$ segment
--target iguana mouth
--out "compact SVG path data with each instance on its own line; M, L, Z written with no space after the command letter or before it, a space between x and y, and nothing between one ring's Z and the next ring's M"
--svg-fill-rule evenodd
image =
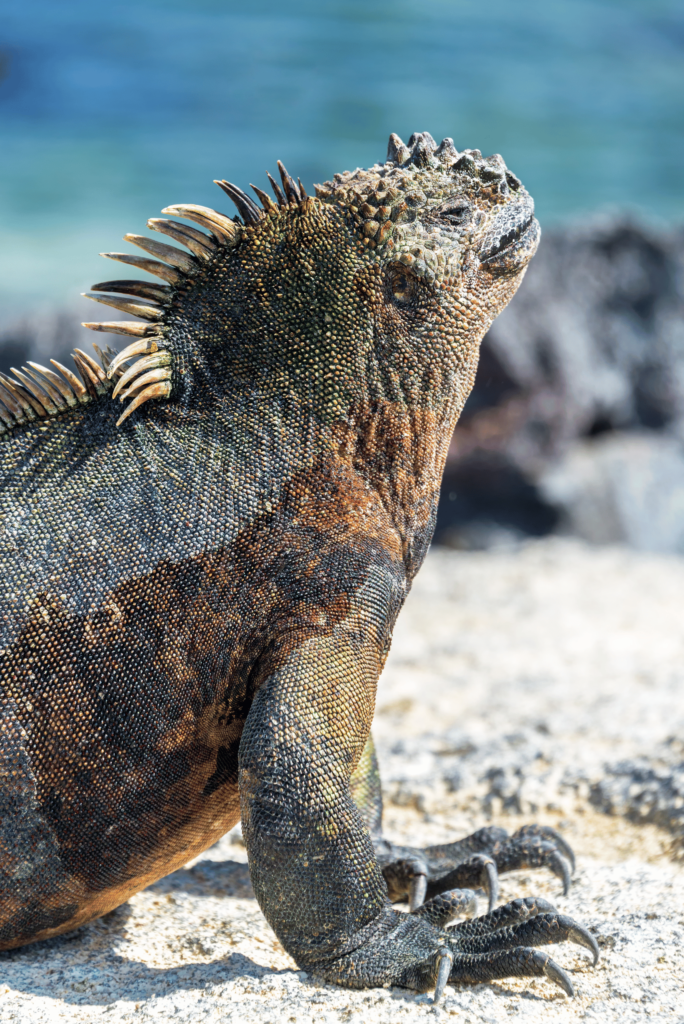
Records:
M518 265L521 257L529 259L536 250L540 235L540 227L534 215L533 203L527 198L521 202L508 204L495 219L485 237L480 248L479 257L481 263L490 266L504 267L509 261Z

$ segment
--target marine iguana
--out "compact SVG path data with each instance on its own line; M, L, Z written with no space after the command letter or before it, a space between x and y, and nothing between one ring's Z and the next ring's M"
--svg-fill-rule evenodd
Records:
M53 360L53 370L33 362L0 382L2 657L0 948L7 949L74 929L115 907L212 844L241 818L255 894L278 939L301 967L338 984L359 987L394 984L441 995L446 983L544 974L572 995L568 976L535 946L571 939L599 954L592 935L541 899L517 900L495 910L498 871L547 865L568 885L573 854L558 833L529 825L512 836L488 827L457 843L422 850L399 848L382 839L380 785L370 732L376 688L399 610L430 542L447 444L474 379L480 339L518 287L540 237L531 197L501 159L417 132L406 145L392 134L386 162L336 176L309 196L279 163L282 187L270 178L275 200L253 185L259 204L230 182L217 182L238 208L238 218L190 204L162 210L199 226L157 218L147 225L184 245L190 252L138 235L124 236L151 255L102 254L161 278L161 283L122 279L95 284L92 297L140 319L85 325L129 337L123 352L74 353L79 376ZM489 891L489 914L445 928L472 907L477 885ZM392 906L408 898L408 914Z

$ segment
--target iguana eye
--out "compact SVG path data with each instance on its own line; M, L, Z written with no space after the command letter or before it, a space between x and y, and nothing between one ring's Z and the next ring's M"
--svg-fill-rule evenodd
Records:
M397 305L403 306L409 304L414 295L416 290L416 283L414 277L403 270L397 270L392 273L390 280L390 288L393 299Z
M440 218L445 220L451 224L457 226L463 225L470 218L471 209L469 205L462 201L455 201L454 203L439 211Z

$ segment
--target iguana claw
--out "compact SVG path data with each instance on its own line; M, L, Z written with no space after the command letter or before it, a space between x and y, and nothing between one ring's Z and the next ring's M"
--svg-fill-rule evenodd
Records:
M409 889L409 910L414 911L424 903L427 886L427 880L426 873L415 874L411 881Z
M574 998L574 989L570 980L566 973L549 957L546 961L544 965L543 971L546 976L561 988L570 998ZM540 954L535 955L540 957Z
M442 947L438 953L438 970L432 1004L436 1006L441 1000L449 978L453 963L453 953L446 947Z

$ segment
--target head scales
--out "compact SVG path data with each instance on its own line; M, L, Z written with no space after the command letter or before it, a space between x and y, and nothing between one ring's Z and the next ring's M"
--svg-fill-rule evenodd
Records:
M316 187L316 195L326 202L341 203L349 210L368 250L380 259L392 258L409 268L414 275L430 283L452 276L460 270L466 242L473 242L476 235L482 235L482 253L497 247L497 241L510 234L513 242L532 224L534 205L518 178L508 170L501 156L497 154L484 158L479 150L457 151L451 138L445 138L438 146L429 132L412 134L406 146L397 134L390 134L386 163L336 174L333 181ZM537 249L539 230L535 220L533 230L526 239L527 255L519 249L511 266L516 272L522 270ZM471 207L471 215L460 220L448 214L458 193ZM504 206L508 206L508 216L500 217Z

